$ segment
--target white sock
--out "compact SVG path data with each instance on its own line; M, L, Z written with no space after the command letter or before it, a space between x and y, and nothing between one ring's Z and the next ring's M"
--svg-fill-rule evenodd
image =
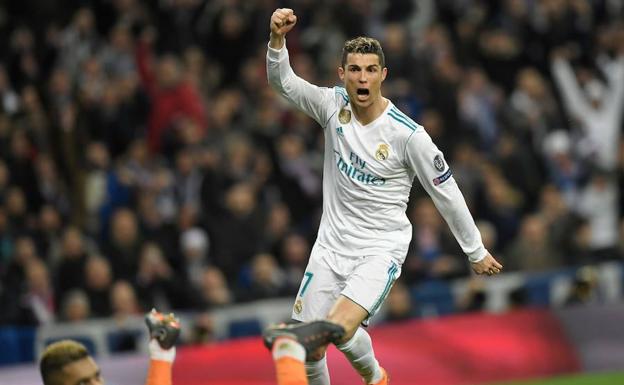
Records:
M274 342L272 350L272 355L274 360L276 361L283 357L289 357L297 360L301 362L305 362L306 353L304 347L297 342L289 338L283 337L278 337Z
M325 354L322 359L318 361L307 361L305 364L306 372L308 380L309 385L330 385L330 380L328 368L327 363L327 357Z
M352 365L365 381L368 384L374 384L378 382L384 377L379 364L375 357L370 336L364 329L358 328L353 337L348 341L341 345L337 345L338 349L343 352Z

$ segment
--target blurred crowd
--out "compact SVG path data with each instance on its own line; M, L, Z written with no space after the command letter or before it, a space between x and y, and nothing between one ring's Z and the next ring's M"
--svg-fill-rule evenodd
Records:
M298 74L313 83L328 86L339 84L336 72L344 39L367 33L381 40L389 73L382 92L427 129L448 160L489 249L509 270L544 271L564 266L579 266L623 258L624 238L624 143L620 136L624 106L624 0L399 0L377 1L353 0L164 0L156 2L133 0L20 0L0 5L0 294L0 324L33 325L138 314L150 308L207 311L234 303L295 294L321 217L323 132L312 120L288 106L267 86L265 59L269 17L275 8L289 6L298 14L298 26L287 36L293 67ZM405 287L430 280L446 280L469 275L467 261L429 198L416 182L407 213L414 226L413 241L392 301L401 306L410 295ZM209 329L210 319L198 318L198 330Z

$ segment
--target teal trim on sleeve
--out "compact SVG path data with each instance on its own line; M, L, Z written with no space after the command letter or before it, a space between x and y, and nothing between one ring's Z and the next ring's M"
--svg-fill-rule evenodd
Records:
M346 104L347 103L349 102L349 99L345 89L342 87L337 86L335 87L334 88L336 93L342 97Z
M417 127L410 123L408 121L401 117L391 110L387 114L397 121L401 123L405 126L409 128L410 130L415 131Z

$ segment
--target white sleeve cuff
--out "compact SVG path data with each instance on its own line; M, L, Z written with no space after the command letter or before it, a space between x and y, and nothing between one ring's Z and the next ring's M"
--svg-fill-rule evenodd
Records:
M267 57L272 60L278 61L282 58L286 56L287 54L286 42L284 42L284 44L281 49L275 49L271 47L270 47L267 42L267 49L268 47L267 53Z
M473 251L474 252L467 253L469 261L472 263L476 263L479 262L485 258L488 253L487 248L486 250L484 246L480 246L477 250Z

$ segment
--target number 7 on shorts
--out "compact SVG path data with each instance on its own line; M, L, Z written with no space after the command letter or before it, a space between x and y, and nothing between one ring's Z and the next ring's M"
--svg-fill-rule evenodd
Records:
M304 275L306 280L301 289L299 296L303 296L314 274L310 272L306 272Z

